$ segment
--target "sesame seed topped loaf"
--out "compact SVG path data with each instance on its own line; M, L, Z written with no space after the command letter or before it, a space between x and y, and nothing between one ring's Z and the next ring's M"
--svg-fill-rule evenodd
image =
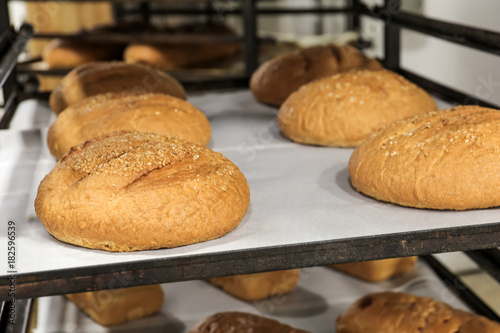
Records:
M355 69L377 70L384 68L377 60L364 56L360 51L353 47L346 45L321 45L300 49L293 52L276 57L263 63L253 74L250 81L250 88L256 100L262 103L279 106L295 91L303 85L315 80Z
M240 312L221 312L208 317L190 330L189 333L227 333L231 332L246 333L308 333L308 332L300 329L296 329L272 319L248 313Z
M210 240L223 236L238 225L249 207L250 196L247 181L236 165L220 154L209 149L177 138L141 132L119 132L92 139L71 149L41 182L35 201L35 211L49 233L61 241L89 248L113 251L131 251L175 247Z
M372 136L354 150L349 162L349 169L352 185L359 191L376 199L406 206L421 208L458 210L485 208L500 206L500 130L500 111L476 106L460 106L418 116L393 123Z
M453 308L447 304L428 297L423 297L401 292L380 292L366 295L355 302L336 320L336 333L417 333L421 332L434 333L500 333L500 324L484 317Z
M75 68L64 77L52 92L49 98L49 104L52 109L57 115L69 106L78 102L88 97L103 93L128 91L134 93L156 92L166 94L186 100L186 94L184 88L176 79L161 71L149 66L138 64L128 64L124 62L113 61L111 62L93 62L81 65Z
M280 108L278 115L279 126L284 136L292 140L300 143L327 146L346 147L352 147L358 145L373 132L394 121L435 110L437 106L435 102L426 92L396 73L386 70L375 71L361 70L339 74L315 81L302 87L291 95Z
M156 93L140 94L134 94L128 93L111 93L96 95L86 99L69 107L57 117L55 121L49 129L47 141L50 152L56 159L60 159L71 147L94 137L121 130L134 130L144 132L152 132L157 134L175 136L204 146L209 142L211 135L211 128L208 120L204 114L189 103L183 100L168 95Z

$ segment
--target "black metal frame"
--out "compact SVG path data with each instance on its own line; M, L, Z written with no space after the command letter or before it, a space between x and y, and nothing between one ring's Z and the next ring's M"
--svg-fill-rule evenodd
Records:
M498 315L494 313L477 298L472 291L462 285L457 286L458 279L427 254L463 250L496 279L500 282L500 251L491 248L500 246L500 222L470 227L449 229L440 229L409 234L397 234L312 244L260 249L235 253L224 253L217 255L121 264L110 267L95 266L84 270L73 269L62 272L44 272L28 276L20 275L16 277L18 298L25 298L89 290L108 289L113 279L128 278L130 286L204 278L261 271L311 266L413 255L422 255L443 280L450 282L450 286L475 310L495 320L499 320ZM500 55L500 34L482 29L478 29L427 18L399 11L400 0L385 0L383 6L369 9L358 0L349 0L345 8L327 8L323 10L311 10L307 13L343 13L348 15L348 29L359 30L362 14L381 19L386 13L390 13L390 20L385 21L385 56L382 60L385 67L402 74L431 93L454 103L463 104L469 103L493 107L498 107L425 78L400 67L400 29L405 28L496 55ZM0 85L5 96L7 113L0 125L6 128L19 100L23 98L16 77L16 70L13 66L16 62L18 51L23 49L26 41L32 33L27 26L18 33L13 35L7 18L2 17L6 11L7 0L0 0L0 69ZM253 0L244 0L243 9L224 13L228 15L243 15L245 36L240 40L246 47L245 57L246 69L245 77L226 80L217 83L233 87L247 85L249 76L258 65L257 55L256 17L260 15L277 14L303 14L295 10L258 10ZM147 18L161 13L152 13L148 6L141 6L137 12ZM176 10L168 14L199 15L208 11L192 11ZM0 285L0 300L7 294L8 286L2 281ZM37 73L32 68L18 67L22 73ZM117 15L128 13L117 6ZM16 38L7 40L4 34L10 34ZM203 89L206 85L200 84L197 89ZM24 98L40 95L28 94ZM117 4L121 0L110 0ZM7 306L2 303L4 313Z

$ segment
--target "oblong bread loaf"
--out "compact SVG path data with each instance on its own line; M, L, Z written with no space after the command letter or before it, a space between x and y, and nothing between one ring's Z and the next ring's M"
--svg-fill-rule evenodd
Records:
M337 333L391 333L414 332L442 333L446 332L455 333L500 333L500 324L478 315L455 309L444 303L428 297L422 297L406 293L382 292L366 295L358 300L339 316L336 321Z
M358 191L379 200L406 206L421 208L459 210L484 208L500 206L500 123L500 111L476 106L460 106L433 112L393 123L377 133L355 149L349 161L349 172L352 184Z
M349 263L332 265L330 267L343 272L360 279L370 282L377 282L389 279L396 276L412 271L418 258L415 256L412 257L396 258Z
M49 129L47 139L48 146L52 155L58 160L73 146L95 137L121 130L133 130L143 132L152 132L157 134L175 136L204 146L210 141L211 131L210 123L204 114L189 103L183 100L168 95L156 93L139 94L123 93L109 93L89 97L69 107L59 115Z
M355 48L347 45L337 45L331 44L315 46L294 51L290 53L276 57L261 64L252 75L250 82L250 88L256 100L262 103L279 106L295 91L309 82L339 73L357 69L377 70L382 69L382 65L375 59L368 58Z
M131 251L175 247L209 240L223 236L238 225L249 207L250 197L248 183L236 165L222 155L207 148L176 138L141 132L119 132L92 139L71 149L40 183L35 201L35 212L49 233L61 241L89 248L113 251Z
M176 79L165 73L152 67L138 64L127 64L123 62L113 61L111 62L93 62L81 65L74 69L64 77L52 92L49 98L49 103L53 111L58 114L69 106L78 102L88 97L103 93L128 91L134 93L156 92L166 94L186 100L186 93L183 87Z

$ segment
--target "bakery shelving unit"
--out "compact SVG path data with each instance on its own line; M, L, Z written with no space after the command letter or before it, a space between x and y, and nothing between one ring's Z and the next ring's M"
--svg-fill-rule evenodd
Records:
M378 233L364 232L349 236L337 237L309 234L304 234L297 238L292 233L284 235L290 239L278 244L271 241L257 242L255 246L234 246L225 244L225 237L216 243L217 250L208 249L204 245L157 251L152 256L135 254L118 257L114 254L95 254L99 264L77 263L70 267L60 266L52 262L47 265L50 269L44 270L26 268L16 274L16 297L23 300L42 296L111 288L113 281L126 279L129 286L189 280L237 274L313 266L415 255L424 256L432 267L477 311L497 320L498 316L480 301L468 288L460 286L458 277L451 274L430 254L457 251L464 251L500 282L500 252L496 249L500 244L500 220L497 209L487 210L484 214L476 212L457 213L417 212L411 209L406 214L423 218L439 219L443 217L449 222L445 227L393 229L384 224L401 218L401 211L394 215L390 207L384 214L363 216L367 219L376 219L386 231ZM384 21L385 47L384 65L390 69L399 72L435 95L453 103L467 102L493 107L494 105L427 79L400 67L400 28L406 28L496 55L500 55L500 34L493 32L440 21L399 11L399 1L385 0L383 6L372 8L367 7L357 0L352 0L343 8L329 8L328 12L349 15L348 28L356 30L360 28L360 16L367 15L378 19L386 17L384 13L390 12L390 20ZM17 73L36 74L41 72L21 66L16 71L15 59L32 33L28 26L16 33L10 28L8 17L2 17L0 23L2 29L0 75L4 100L4 115L2 122L6 128L19 100L39 95L31 93L18 80ZM231 82L229 86L237 87L247 84L249 76L257 64L256 15L294 13L293 10L282 9L273 11L260 12L253 0L243 0L241 9L227 15L244 15L245 34L239 41L245 44L246 72L236 85L232 78L217 78ZM0 287L0 300L9 301L8 292L10 287L9 274L2 276ZM8 315L9 303L4 303L2 317L5 321ZM0 15L6 14L6 0L1 0ZM19 306L29 307L29 301L18 301ZM145 16L151 15L148 8L142 8ZM345 158L346 152L339 152L339 158ZM310 12L326 12L314 9ZM127 38L115 34L115 38Z

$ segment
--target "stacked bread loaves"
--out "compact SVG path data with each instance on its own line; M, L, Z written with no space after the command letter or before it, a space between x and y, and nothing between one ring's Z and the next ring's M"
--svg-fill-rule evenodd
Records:
M476 333L500 333L500 324L483 317L455 309L446 304L427 297L421 297L406 293L383 292L366 295L357 301L336 320L337 333L364 333L368 332L381 333L419 332L440 333L445 332Z
M180 83L175 79L162 71L147 66L135 64L128 64L121 62L92 62L78 67L73 70L64 77L50 95L49 102L52 109L57 115L69 106L81 101L85 98L99 94L113 92L125 92L139 93L154 92L166 94L182 99L186 99L186 94L184 89Z
M89 316L98 323L105 326L111 326L156 314L161 309L163 302L163 291L160 285L152 285L150 286L143 286L127 288L70 294L65 295L67 299L74 303Z
M267 298L273 295L283 294L291 291L297 286L300 275L300 270L296 269L289 270L266 272L232 276L208 279L208 281L216 286L220 287L225 291L230 294L241 299L248 301L258 300Z
M362 70L339 74L315 81L302 87L291 95L280 108L278 115L279 126L284 136L299 143L328 146L349 147L358 145L373 132L388 124L397 120L436 110L437 106L434 100L424 91L397 74L386 70L375 71Z
M244 176L233 163L220 154L209 149L177 138L139 132L117 132L91 139L72 148L56 165L40 184L35 202L36 213L48 232L61 241L89 248L113 251L131 251L175 247L209 240L223 236L238 225L248 209L250 198L248 185Z
M134 130L142 132L152 132L158 134L175 136L204 146L209 142L211 134L210 125L205 115L189 103L183 100L168 95L157 93L135 94L126 92L102 94L89 97L69 107L59 115L49 129L47 140L50 152L58 160L73 146L95 137L120 130Z
M354 150L349 162L349 171L352 184L357 190L379 200L406 206L421 208L458 210L486 208L500 206L500 157L500 111L476 106L459 106L410 118L396 122L379 131Z
M353 47L345 45L321 45L302 49L274 58L263 63L253 74L250 81L250 88L256 100L262 103L279 106L295 91L304 85L315 80L355 69L379 70L383 68L377 60L368 58Z

